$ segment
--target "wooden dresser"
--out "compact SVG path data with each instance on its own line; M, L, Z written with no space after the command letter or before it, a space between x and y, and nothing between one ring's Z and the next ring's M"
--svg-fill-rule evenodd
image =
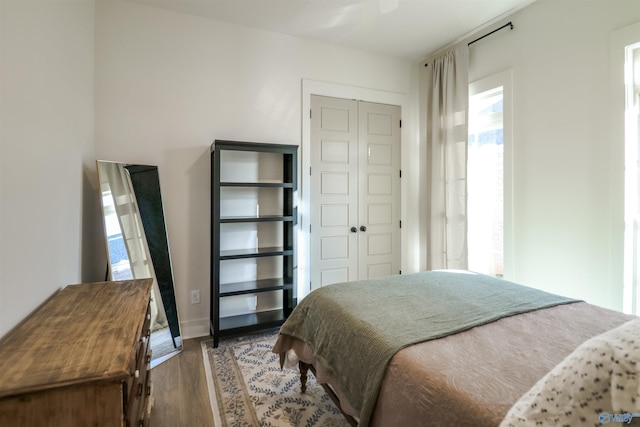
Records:
M149 336L151 279L71 285L59 291L0 341L0 426L147 426L151 407L151 397Z

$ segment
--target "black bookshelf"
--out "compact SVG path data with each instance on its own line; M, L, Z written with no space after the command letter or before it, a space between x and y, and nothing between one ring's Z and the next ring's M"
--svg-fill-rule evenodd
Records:
M220 337L239 335L279 326L284 322L297 303L296 286L296 242L297 210L295 198L297 187L297 146L276 144L216 140L211 146L211 294L210 331L214 339L214 347L218 347ZM270 153L282 160L277 162L282 171L275 171L279 178L278 182L255 180L230 181L223 179L225 165L232 168L221 160L224 151L263 153ZM238 189L252 189L256 192L265 191L282 191L280 212L263 215L244 212L230 213L226 210L225 215L221 215L225 201L221 196L221 187L228 193ZM244 247L220 250L226 236L223 229L224 224L257 224L277 224L282 230L277 246ZM277 264L282 273L279 277L256 277L252 279L228 283L221 282L221 272L225 267L225 262L235 260L245 260L249 262L256 262L261 258ZM281 307L227 316L221 314L226 299L244 295L254 295L258 296L268 292L276 292L281 294ZM270 168L274 165L257 163L256 168Z

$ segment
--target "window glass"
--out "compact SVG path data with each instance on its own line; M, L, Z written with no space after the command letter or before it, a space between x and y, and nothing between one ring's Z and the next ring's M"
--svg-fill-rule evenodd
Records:
M504 108L503 85L470 96L469 105L469 128L467 174L468 199L467 203L468 221L468 248L469 270L502 277L504 273L504 133L503 118Z

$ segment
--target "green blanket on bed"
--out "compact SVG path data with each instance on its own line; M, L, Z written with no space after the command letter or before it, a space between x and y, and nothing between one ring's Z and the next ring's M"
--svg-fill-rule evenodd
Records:
M393 355L401 349L416 343L439 338L491 322L512 315L577 301L488 276L460 271L431 271L331 285L315 290L302 300L279 331L308 343L314 348L316 359L336 378L349 401L360 414L360 426L368 425L386 367Z

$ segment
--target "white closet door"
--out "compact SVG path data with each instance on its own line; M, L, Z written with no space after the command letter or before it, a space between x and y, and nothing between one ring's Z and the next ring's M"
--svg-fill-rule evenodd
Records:
M358 126L357 101L317 96L311 96L311 121L311 237L310 241L311 271L311 289L333 283L358 279L357 262L357 244L358 234L350 230L357 225L358 161L358 146L357 142Z
M334 283L397 274L400 268L400 107L359 101L317 96L311 96L311 208L310 261L311 289Z
M386 276L400 273L400 140L400 107L382 104L359 102L359 171L358 208L359 216L358 235L359 245L358 266L360 279Z

